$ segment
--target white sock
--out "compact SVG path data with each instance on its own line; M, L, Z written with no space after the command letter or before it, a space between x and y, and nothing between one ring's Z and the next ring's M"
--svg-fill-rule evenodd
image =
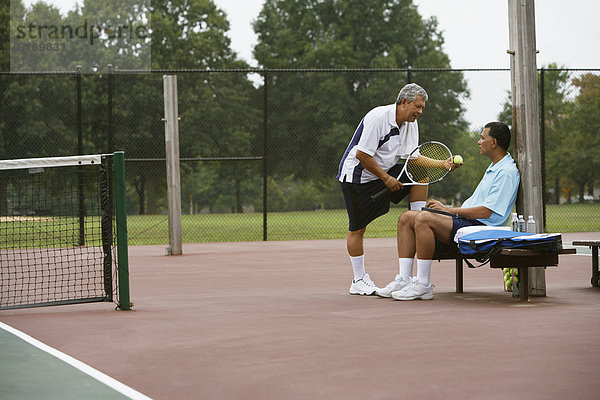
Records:
M354 280L357 280L361 278L365 275L364 260L364 253L363 255L354 257L350 256L351 261L354 274Z
M399 258L399 274L402 279L407 282L408 282L412 279L413 267L413 258Z
M419 282L426 286L430 285L430 275L432 260L417 259L417 267L418 269L417 274L417 278Z
M410 202L410 210L422 211L421 210L424 206L425 208L426 202L427 201L412 201L414 202Z

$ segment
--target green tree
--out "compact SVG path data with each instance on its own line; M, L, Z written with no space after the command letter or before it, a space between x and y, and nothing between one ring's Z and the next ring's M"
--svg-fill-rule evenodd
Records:
M209 73L210 69L223 69L246 68L247 64L237 59L235 53L230 48L230 41L226 34L230 27L224 13L216 7L213 1L197 0L176 0L172 1L153 1L151 6L152 40L152 69L195 69L200 71L193 74L178 73L178 99L180 119L180 157L221 157L247 155L239 153L241 149L251 153L247 142L254 144L259 131L261 118L254 100L257 91L244 73ZM115 95L115 118L119 128L115 140L118 147L125 150L129 157L164 157L164 127L161 119L164 113L162 79L158 74L131 76L118 76L116 87L119 93ZM158 200L165 192L164 176L164 165L159 163L133 165L128 171L137 190L140 213L158 213ZM220 177L227 176L233 183L217 190L234 190L232 209L242 210L244 192L241 186L245 176L250 173L251 169L236 168L230 163L211 164L213 173ZM205 192L204 188L192 189L186 188L194 198ZM192 177L187 182L203 181ZM193 175L196 169L192 168L188 172ZM217 195L213 200L219 202Z
M253 27L259 38L253 53L260 65L268 69L287 68L450 68L449 58L442 51L443 39L435 18L423 20L412 1L402 0L333 0L315 1L267 0ZM312 180L323 186L335 176L339 162L351 136L363 115L374 106L392 103L401 87L407 82L405 72L390 72L383 70L378 72L301 72L295 73L274 71L268 73L269 106L269 171L277 178L292 177L303 180ZM452 147L454 140L467 130L460 99L469 95L461 72L415 72L410 79L420 84L428 91L430 98L423 117L419 121L422 141L434 139L445 142ZM446 183L442 182L436 190L444 190Z
M564 172L562 162L564 158L562 155L563 151L562 147L565 134L567 116L571 113L572 108L572 104L568 99L571 92L570 79L570 71L558 70L556 64L550 64L546 67L549 71L543 70L544 76L544 88L541 92L544 96L544 114L542 117L544 132L545 178L546 186L548 191L545 196L548 201L555 204L559 204L559 197L562 192L560 179L564 176ZM548 190L552 187L552 191Z
M112 26L129 22L136 24L146 21L152 29L148 42L142 47L132 41L108 41L94 49L84 41L75 41L67 48L71 61L60 69L74 69L76 65L84 64L84 72L99 72L83 76L83 94L84 152L100 152L125 150L127 158L164 158L163 90L161 74L120 74L119 69L131 67L127 60L141 59L151 51L153 69L194 69L204 71L194 74L179 73L180 147L182 157L215 157L260 155L262 151L261 130L262 116L258 105L262 105L261 93L252 84L245 73L208 73L210 69L230 69L247 67L230 48L230 41L226 34L230 27L225 15L211 0L156 0L151 3L89 0L63 16L53 7L41 2L36 3L26 11L19 0L14 0L12 17L23 23L49 21L58 26L79 26L84 21L94 21L106 34ZM30 76L0 77L2 107L0 111L0 149L10 149L10 154L16 157L70 155L76 151L75 77L67 75L47 77ZM157 213L166 188L164 181L164 163L128 163L128 178L135 190L139 213ZM232 182L222 188L238 194L230 197L233 209L242 210L244 193L253 193L241 187L245 177L256 172L253 168L240 168L229 163L219 163L211 171L222 179L226 176ZM109 62L115 67L114 105L115 131L112 147L108 148L106 66ZM8 65L8 32L0 31L2 42L0 60L3 65ZM42 62L46 69L55 69L57 60L54 53L45 58L30 60ZM10 8L3 1L0 16L10 15ZM48 154L40 154L40 148L53 149ZM109 47L118 48L117 57L110 51ZM18 60L24 67L28 61L26 57ZM45 140L45 146L36 144ZM49 114L52 118L40 118Z
M570 72L559 68L554 62L542 68L538 76L538 84L540 91L540 103L544 105L544 114L540 108L540 119L543 124L544 140L545 147L542 153L545 159L545 175L546 191L545 198L547 202L558 204L564 182L560 181L565 178L564 167L563 144L568 117L571 112L573 104L569 99L572 89L570 82ZM512 126L512 102L511 93L507 91L507 99L499 116L500 121ZM514 149L516 143L513 136L512 144ZM544 85L541 89L542 80Z
M68 112L75 109L75 78L68 75L58 75L41 74L37 75L0 75L0 158L16 158L72 155L76 150L77 140L75 118ZM20 0L11 3L10 14L12 34L15 34L18 25L26 25L30 22L60 18L60 14L57 9L42 2L34 4L27 12ZM51 65L52 60L57 58L56 54L37 54L33 51L20 50L7 45L3 54L4 59L2 63L10 66L17 71L23 68L28 71L28 62L42 59L42 65ZM3 14L8 10L4 5L1 9ZM4 31L2 42L6 44L6 36Z
M180 68L197 69L244 67L244 63L235 61L235 56L230 47L230 40L226 34L229 30L229 23L224 12L217 7L212 0L153 0L151 10L152 38L152 69Z
M1 0L0 3L0 72L9 71L10 69L10 33L9 29L10 25L11 3L16 10L20 9L25 10L21 0L8 1L6 0Z
M579 201L583 203L586 186L591 187L593 192L594 181L598 178L598 171L600 167L600 155L598 151L600 147L600 116L598 112L600 108L600 76L590 73L585 73L581 77L573 79L573 84L579 89L579 93L575 99L573 109L568 118L568 131L563 130L563 135L561 157L563 161L562 166L566 174L577 184Z

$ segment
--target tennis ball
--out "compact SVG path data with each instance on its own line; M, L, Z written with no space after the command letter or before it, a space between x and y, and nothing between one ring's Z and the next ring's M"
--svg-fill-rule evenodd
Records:
M453 163L456 164L463 164L463 160L462 156L458 155L455 155L453 159Z

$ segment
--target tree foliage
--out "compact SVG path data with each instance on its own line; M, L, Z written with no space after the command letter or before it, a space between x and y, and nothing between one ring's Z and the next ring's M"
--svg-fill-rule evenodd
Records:
M600 108L600 76L589 73L574 78L572 71L559 68L554 64L549 64L542 69L543 79L539 75L540 97L543 101L543 112L540 116L544 131L544 144L543 155L545 163L546 202L559 204L561 195L565 197L567 201L571 201L573 189L577 189L578 202L583 202L587 190L592 192L597 183L600 164L597 149L600 144L600 120L597 113ZM509 94L499 118L505 122L512 119L512 105Z
M407 0L334 0L314 1L267 0L254 25L259 40L253 52L260 65L268 69L287 68L429 68L450 68L449 58L442 50L443 40L435 18L424 20L413 3ZM383 70L377 72L358 71L336 72L268 72L269 103L270 171L275 176L292 176L304 180L314 180L323 184L334 177L341 157L356 127L365 113L375 106L393 103L399 90L407 81L407 74L403 71L395 72ZM411 80L423 85L430 96L425 112L419 121L422 141L434 139L442 141L452 146L456 138L466 131L461 99L469 94L461 72L412 73ZM289 154L298 154L302 157L290 158Z
M411 0L266 0L254 26L259 40L253 52L265 75L251 81L244 69L249 66L231 50L228 16L210 0L155 0L148 2L87 0L64 16L56 8L41 1L26 9L21 0L0 3L0 69L27 67L28 57L10 58L9 17L25 23L53 19L72 26L83 20L105 21L104 28L122 19L151 26L149 40L143 45L126 40L104 43L119 49L116 55L108 49L98 48L92 57L84 42L75 42L69 52L80 55L65 63L56 52L34 60L43 68L57 66L70 71L82 63L83 148L85 153L101 153L124 150L127 159L154 158L153 162L128 162L129 197L135 213L161 213L166 190L164 161L164 132L163 73L178 75L180 154L183 158L205 158L261 156L263 152L263 117L267 116L269 208L273 210L313 209L323 203L328 207L342 207L342 197L333 183L341 156L362 116L375 106L393 103L400 88L410 80L424 86L430 97L423 115L419 120L421 141L440 140L465 158L465 166L431 188L432 195L458 205L469 195L489 162L477 152L478 132L468 132L462 101L470 95L462 72L448 71L450 60L443 50L444 41L435 18L423 19ZM0 158L13 158L70 155L77 153L76 74L0 75ZM574 78L566 71L554 71L551 64L545 74L547 187L554 187L555 196L567 185L578 187L580 199L598 179L599 156L591 150L598 147L598 75L587 74ZM261 161L183 162L182 199L192 198L199 208L215 212L243 211L245 207L262 209L262 165ZM150 54L152 72L126 73L128 59L144 60ZM108 83L107 64L113 64L113 104L114 126L109 126ZM510 124L511 112L509 103L499 119Z
M566 129L562 131L563 137L561 149L561 154L563 162L561 166L570 178L575 182L578 189L578 199L581 204L584 200L586 187L593 188L595 181L599 178L600 160L600 117L600 75L587 73L573 80L573 85L579 89L579 93L574 101L573 109L568 118L568 123L564 125Z
M127 158L160 158L165 156L163 85L161 74L149 73L123 74L119 70L132 67L128 59L144 59L144 53L152 53L152 69L192 69L206 71L214 69L239 69L248 67L230 48L229 25L225 14L210 0L177 0L144 2L85 0L81 6L62 15L52 6L40 1L26 9L19 0L14 0L12 6L13 25L40 25L40 21L53 21L51 25L76 27L92 21L106 31L117 24L144 22L150 27L151 36L146 47L129 40L105 42L104 47L94 48L85 40L71 41L66 51L78 54L79 58L62 66L58 52L47 53L44 58L35 53L30 57L17 57L13 68L25 70L34 65L45 70L75 70L76 65L83 64L82 91L84 153L100 153L125 150ZM256 155L257 148L262 149L260 131L261 114L256 100L260 95L245 73L215 74L207 73L179 74L180 147L182 157L223 157ZM43 75L0 76L1 97L0 120L0 155L7 158L71 155L77 153L76 75ZM164 163L128 163L128 179L135 190L133 194L140 213L159 212L159 199L165 192ZM235 209L241 210L243 202L242 182L253 172L252 168L242 169L230 163L213 163L206 169L216 177L235 176L229 186L237 192ZM113 88L114 137L109 144L108 105L108 78L106 71L108 63L114 65ZM9 66L8 31L2 31L2 65ZM0 10L2 16L10 14L11 8L3 6ZM48 152L41 155L41 147ZM194 175L196 167L189 172Z

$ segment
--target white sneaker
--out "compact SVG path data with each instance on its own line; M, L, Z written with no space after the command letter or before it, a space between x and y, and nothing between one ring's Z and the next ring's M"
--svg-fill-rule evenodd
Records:
M425 285L417 280L415 280L402 289L398 291L392 293L392 297L397 300L416 300L414 299L430 300L434 298L433 285L430 283Z
M384 287L377 290L377 295L381 297L385 297L387 298L392 297L392 292L398 291L402 289L410 283L402 279L398 273L394 280Z
M357 295L373 295L379 288L375 286L374 282L370 278L369 274L365 274L363 277L357 280L353 280L349 290L350 294Z

